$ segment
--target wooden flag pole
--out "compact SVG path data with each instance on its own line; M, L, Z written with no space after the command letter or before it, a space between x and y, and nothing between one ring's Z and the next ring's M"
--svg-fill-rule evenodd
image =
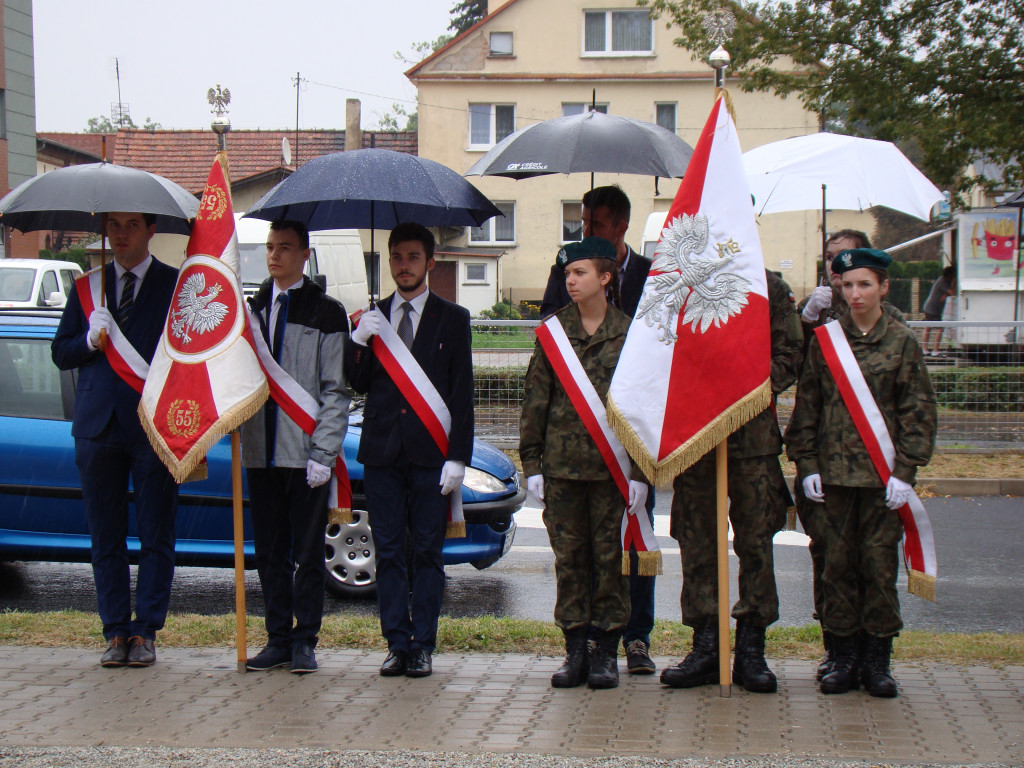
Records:
M246 606L244 572L244 537L240 446L240 438L238 430L232 430L231 435L233 512L234 560L235 586L236 629L237 663L239 672L246 673L247 644L246 625Z
M731 697L729 582L728 549L728 491L727 468L727 437L719 443L716 450L717 522L718 615L720 684L720 696L724 698Z

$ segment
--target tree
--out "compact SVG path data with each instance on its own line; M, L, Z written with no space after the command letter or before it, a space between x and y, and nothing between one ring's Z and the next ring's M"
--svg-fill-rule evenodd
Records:
M773 91L782 96L796 94L807 108L819 112L833 130L917 146L923 171L939 186L961 195L978 182L989 187L1024 185L1024 144L1020 139L1024 116L1024 81L1019 66L1024 57L1024 0L791 0L738 3L725 1L738 20L735 33L727 45L743 91ZM681 33L675 43L703 57L713 48L703 27L704 13L719 8L719 0L637 0L658 16L665 14ZM964 173L970 161L984 160L1003 165L1003 184L992 178L970 178Z
M470 28L487 14L487 0L461 0L451 9L450 13L454 17L448 29L456 35L460 34Z
M139 128L129 116L124 119L120 125L114 126L107 116L88 118L87 124L86 133L116 133L120 128L133 129ZM160 130L163 126L147 116L141 129L151 131Z
M418 127L418 111L414 111L410 114L400 103L395 102L392 106L393 112L386 112L378 119L378 129L387 132L410 131L416 131ZM404 117L404 128L400 123Z

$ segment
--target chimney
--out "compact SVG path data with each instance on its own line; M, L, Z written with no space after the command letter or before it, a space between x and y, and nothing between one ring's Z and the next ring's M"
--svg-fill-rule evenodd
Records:
M346 100L346 123L345 150L354 150L362 148L361 109L361 105L358 99L350 98Z

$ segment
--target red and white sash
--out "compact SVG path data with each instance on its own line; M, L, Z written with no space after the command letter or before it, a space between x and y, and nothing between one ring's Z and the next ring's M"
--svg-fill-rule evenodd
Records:
M838 321L832 321L815 329L825 360L883 484L888 484L895 461L895 448L882 415L863 375L841 325ZM903 544L905 565L908 571L908 590L912 593L934 602L937 565L933 532L926 510L913 490L910 499L899 511L904 530Z
M537 337L554 372L591 437L594 441L628 507L628 486L631 469L628 455L608 424L606 409L582 365L557 315L552 315L536 329ZM623 573L629 575L629 548L636 547L639 575L654 575L662 573L660 549L650 521L645 510L632 515L624 512L620 530L623 550Z
M316 426L316 419L319 408L318 400L307 392L274 358L260 328L258 319L250 307L246 305L249 324L247 337L257 354L261 367L266 375L271 396L277 405L308 435L312 436ZM336 458L330 481L328 502L329 522L339 524L353 522L351 486L343 451Z
M378 335L371 340L373 352L403 396L424 425L443 456L447 456L452 422L451 414L444 400L409 349L399 337L389 321L375 306L372 310L381 314ZM446 538L466 538L466 527L462 504L461 489L455 489L448 496L449 503Z
M122 380L141 394L149 369L149 364L135 349L121 331L115 320L108 332L108 343L104 352L110 365ZM76 279L75 288L86 318L90 317L95 308L102 305L102 281L101 268L97 268Z

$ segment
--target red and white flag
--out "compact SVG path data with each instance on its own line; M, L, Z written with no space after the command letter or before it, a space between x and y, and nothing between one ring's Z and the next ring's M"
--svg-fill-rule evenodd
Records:
M218 159L212 165L186 252L163 333L142 392L139 413L153 447L179 484L189 478L215 442L256 413L267 399L268 385L256 356L244 307L239 275L239 255L232 204L225 175Z
M610 386L608 401L609 421L634 461L656 485L663 487L735 430L770 405L770 337L767 289L762 253L735 126L722 96L713 107L666 220L645 287Z

